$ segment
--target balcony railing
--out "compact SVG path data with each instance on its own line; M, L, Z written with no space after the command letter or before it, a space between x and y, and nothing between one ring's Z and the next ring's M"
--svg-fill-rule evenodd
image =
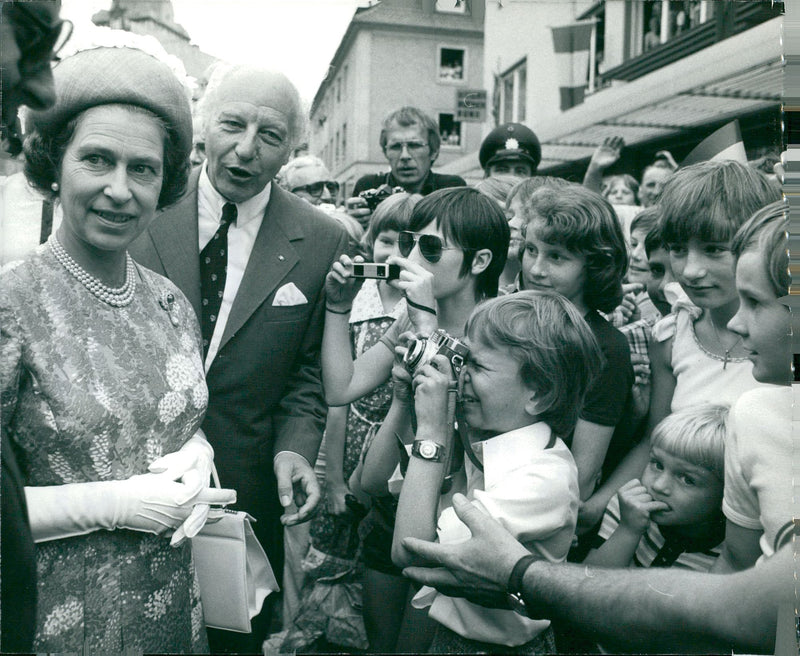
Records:
M715 5L716 14L712 19L688 30L676 37L603 73L602 78L603 84L614 80L632 81L736 34L742 32L783 13L783 3L755 2L721 2Z

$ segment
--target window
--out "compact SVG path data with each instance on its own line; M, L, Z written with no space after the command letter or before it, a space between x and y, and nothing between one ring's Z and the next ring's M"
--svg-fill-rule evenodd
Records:
M452 82L459 82L465 80L465 65L466 53L465 49L461 48L439 47L438 70L438 77L439 81Z
M347 124L343 122L341 132L341 152L342 160L347 160Z
M340 158L341 153L340 152L340 134L339 130L336 130L335 135L335 140L334 161L334 165L338 165Z
M525 122L526 116L527 70L526 60L525 59L500 76L496 82L500 87L499 98L495 98L499 103L499 107L496 107L496 114L499 118L498 122Z
M337 103L341 101L341 95L342 79L340 75L336 80L335 87L336 85L336 101Z
M457 147L461 146L462 140L462 123L455 120L454 114L448 113L441 113L438 115L439 121L439 130L442 146L452 146Z
M342 98L346 98L347 94L348 76L349 69L349 65L345 65L343 69L342 76Z
M445 13L466 14L468 0L436 0L435 5L435 10L438 12Z
M656 47L680 35L691 28L706 22L713 17L714 9L714 3L707 0L662 0L653 2L642 3L643 34L641 48L638 52L644 52Z

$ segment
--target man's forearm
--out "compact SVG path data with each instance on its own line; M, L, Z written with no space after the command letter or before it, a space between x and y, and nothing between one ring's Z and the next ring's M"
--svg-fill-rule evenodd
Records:
M582 565L564 564L555 565L541 561L533 563L524 576L524 598L533 618L538 616L567 621L608 648L655 652L714 652L750 650L759 653L771 653L774 645L778 598L789 597L788 584L791 574L791 553L785 548L770 564L738 574L717 576L705 573L677 571L673 569L609 570Z

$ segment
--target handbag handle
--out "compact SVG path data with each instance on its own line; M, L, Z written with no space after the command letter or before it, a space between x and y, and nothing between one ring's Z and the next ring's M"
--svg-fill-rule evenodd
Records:
M217 470L215 464L212 459L211 466L211 474L214 487L218 488L222 487L219 479Z

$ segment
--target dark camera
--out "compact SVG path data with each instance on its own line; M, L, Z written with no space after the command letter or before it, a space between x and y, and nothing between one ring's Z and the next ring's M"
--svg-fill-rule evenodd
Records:
M374 263L353 263L353 277L358 278L368 278L386 280L391 280L399 278L400 272L400 266L396 264Z
M464 364L469 353L469 348L460 340L451 336L442 329L438 329L427 338L419 338L410 342L403 361L406 368L412 375L420 368L431 361L433 357L439 354L446 356L450 363L456 377Z
M370 189L360 192L359 197L363 199L371 211L374 211L377 206L384 200L395 193L399 193L405 190L400 186L392 187L387 184L383 184L376 188Z

